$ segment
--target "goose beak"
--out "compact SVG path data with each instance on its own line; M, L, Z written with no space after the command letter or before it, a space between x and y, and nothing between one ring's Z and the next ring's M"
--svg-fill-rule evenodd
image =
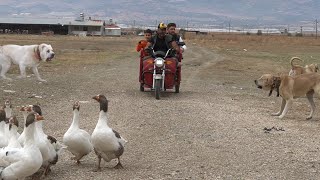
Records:
M98 101L99 103L99 95L95 96L91 99L94 99Z
M27 106L22 106L20 109L20 111L24 111L31 112L32 110L33 109L29 106L25 107Z
M25 107L23 106L18 110L21 111L25 111Z
M38 114L36 116L36 120L39 121L44 120L44 117Z

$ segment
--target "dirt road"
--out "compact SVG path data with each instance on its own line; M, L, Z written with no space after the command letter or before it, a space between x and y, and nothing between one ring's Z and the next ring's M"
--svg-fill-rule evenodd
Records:
M242 71L220 69L218 64L223 63L225 57L212 50L200 47L195 44L189 43L185 55L180 93L169 92L162 94L160 100L155 99L152 92L139 92L137 53L124 51L122 55L99 63L74 66L41 65L40 72L43 78L47 79L48 83L36 83L34 76L25 80L3 81L0 94L6 98L11 97L14 105L31 104L38 101L41 105L45 119L45 132L56 137L60 141L71 123L72 113L72 103L77 100L81 101L80 118L81 127L92 133L98 119L99 105L91 98L98 94L105 94L109 101L109 125L115 129L129 141L121 159L125 169L117 170L112 168L116 162L104 163L102 172L92 172L98 160L93 152L84 158L79 166L70 160L71 154L65 151L47 179L184 179L319 179L320 160L319 151L319 113L315 113L315 120L307 121L303 119L308 112L305 99L298 99L293 108L301 111L292 110L283 121L269 115L272 112L277 110L280 99L275 97L267 97L267 93L257 90L253 84L254 77L244 76ZM65 53L60 46L59 52L62 57ZM127 46L124 41L120 41L119 46ZM6 93L2 90L12 90L16 93ZM38 95L43 98L29 98L33 95ZM275 127L268 132L263 129Z

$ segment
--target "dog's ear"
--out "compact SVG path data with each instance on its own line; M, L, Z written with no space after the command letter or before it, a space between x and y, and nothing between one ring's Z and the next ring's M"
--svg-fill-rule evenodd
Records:
M272 87L272 86L274 82L273 78L274 79L273 77L275 76L270 76L272 77L268 77L266 81L266 84L264 85L268 86Z
M45 45L43 43L39 45L40 52L41 51L44 49Z

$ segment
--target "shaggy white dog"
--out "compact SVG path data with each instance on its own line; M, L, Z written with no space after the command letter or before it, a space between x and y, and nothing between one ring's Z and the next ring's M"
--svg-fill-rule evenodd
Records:
M37 68L41 61L51 61L54 57L55 54L51 45L46 44L42 43L44 44L36 45L26 45L22 46L18 45L5 45L0 47L0 63L1 69L0 76L5 79L11 79L5 76L10 67L12 63L17 65L19 66L21 75L18 77L22 78L26 78L26 69L27 67L31 67L33 71L33 72L39 81L45 82L46 80L42 79L40 76Z

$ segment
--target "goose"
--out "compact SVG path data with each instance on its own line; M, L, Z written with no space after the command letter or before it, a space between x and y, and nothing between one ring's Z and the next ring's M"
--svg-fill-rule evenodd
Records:
M42 175L43 177L47 175L51 170L50 169L51 166L57 163L58 159L58 154L55 148L54 144L58 143L57 142L57 141L54 137L46 135L43 130L43 126L42 121L38 121L40 122L35 123L36 131L36 143L40 150L43 158L43 163L42 165L45 169ZM32 111L37 113L40 115L42 115L42 111L39 105L32 105L30 106L32 110Z
M7 99L4 104L4 106L3 106L6 113L6 118L7 120L12 117L12 104L10 100L8 99ZM8 141L10 139L9 134L9 123L7 122L5 126L5 133L7 137ZM17 135L15 135L18 139L20 135L18 132L14 133Z
M8 145L8 141L7 136L5 132L6 122L6 115L5 111L1 106L0 109L0 148L5 147Z
M28 113L32 111L31 107L29 106L23 106L20 108L20 112L22 112L24 120L24 127L23 131L19 137L18 136L18 141L21 145L22 146L23 146L25 141L26 130L25 123L26 125L26 120Z
M80 158L81 159L88 154L93 150L93 147L91 141L91 137L89 133L84 130L79 128L79 117L80 105L78 101L74 103L73 108L73 116L72 123L66 133L64 134L63 139L63 143L66 147L67 145L67 150L71 152L74 156L71 160L76 160L76 162L79 166L80 162Z
M5 130L4 130L6 138L9 139L9 124L7 120L12 116L12 105L10 101L11 100L6 99L8 100L5 100L5 102L3 106L4 108L4 110L6 114L6 121L4 129L5 127Z
M18 142L17 133L18 128L19 124L18 120L17 120L16 116L11 116L8 121L9 125L9 137L8 135L9 139L8 146L6 147L13 148L22 148L21 144Z
M123 154L124 150L124 146L127 141L123 138L121 137L119 133L108 126L107 122L107 118L108 102L105 96L103 95L98 95L93 97L96 101L100 103L100 107L99 118L95 128L91 136L92 143L94 148L94 150L98 158L98 164L97 171L101 170L100 163L101 165L101 159L103 159L107 162L109 162L113 159L118 159L118 163L114 168L118 169L123 167L120 161L120 156Z
M0 179L23 179L36 173L40 168L42 164L43 159L41 153L39 149L35 143L35 122L43 120L43 117L38 114L34 112L28 114L25 126L26 126L26 139L24 147L20 149L18 148L14 148L8 149L1 153L2 157L0 157L3 160L9 163L9 165L5 167L0 167Z
M18 127L18 122L15 116L11 116L13 117L10 117L7 123L9 124L8 129L9 127L9 133L8 138L9 136L9 141L7 146L1 149L0 148L0 152L6 152L6 151L14 149L12 150L14 150L22 148L20 144L17 139L16 134ZM1 158L2 157L5 155L3 153L1 157L1 153L0 154L0 162L0 167L5 167L10 165L10 163L6 161Z
M12 106L11 101L7 99L5 102L4 107L5 112L6 110L6 117L9 118L12 116Z

